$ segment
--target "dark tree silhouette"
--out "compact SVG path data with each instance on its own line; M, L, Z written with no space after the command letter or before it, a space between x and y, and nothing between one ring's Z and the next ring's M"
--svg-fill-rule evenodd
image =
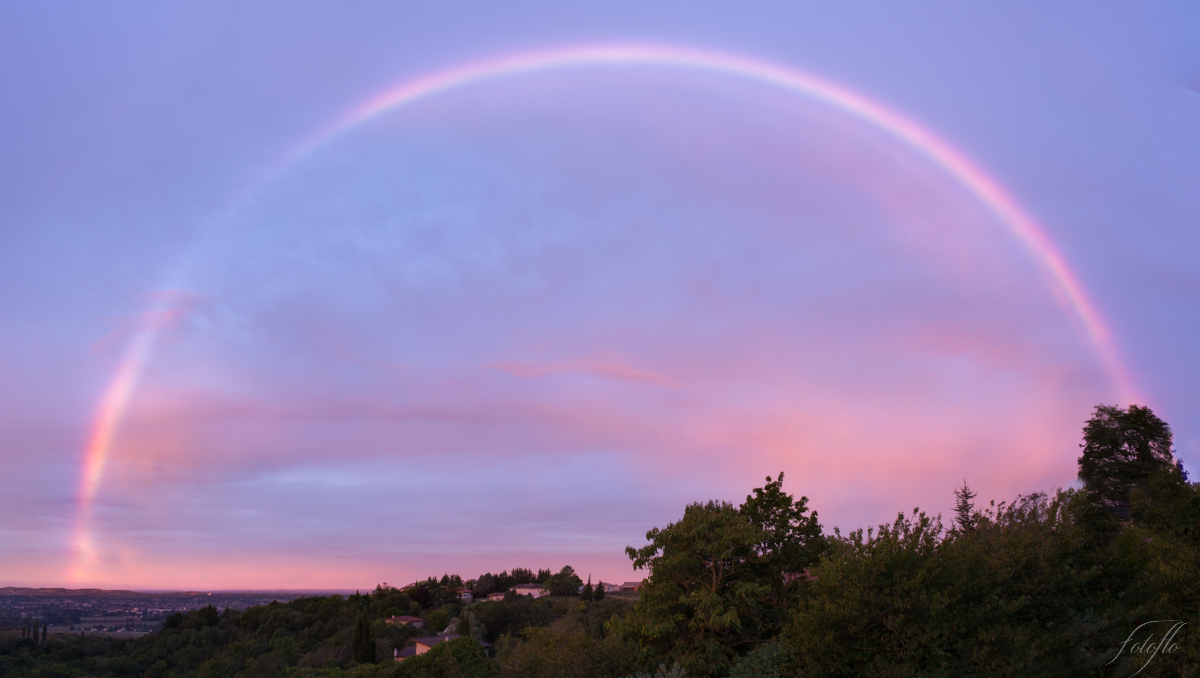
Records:
M1128 506L1131 488L1157 472L1176 470L1172 453L1172 434L1169 426L1155 415L1148 407L1132 405L1126 410L1114 406L1098 405L1092 418L1087 421L1083 431L1084 437L1083 452L1078 461L1079 477L1098 503L1109 507Z
M956 517L955 521L959 529L963 531L971 531L974 527L975 523L973 499L977 496L975 492L971 491L964 478L963 486L955 490L956 501L955 508Z
M359 614L354 627L352 642L352 651L354 659L360 664L373 664L376 660L376 643L368 615L364 612Z

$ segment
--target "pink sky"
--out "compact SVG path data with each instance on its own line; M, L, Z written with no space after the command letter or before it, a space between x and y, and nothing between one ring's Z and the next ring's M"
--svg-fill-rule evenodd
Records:
M11 315L0 377L26 387L4 391L4 460L22 481L4 486L0 583L139 588L364 588L450 572L466 577L518 567L576 570L610 582L637 578L622 550L680 515L688 502L721 499L737 503L768 474L786 472L785 490L808 497L828 531L875 525L915 506L946 513L964 478L986 501L1065 486L1074 480L1080 428L1096 403L1118 403L1130 393L1118 354L1124 329L1105 327L1104 287L1069 266L1083 257L1075 237L1056 242L1055 212L1008 184L950 130L883 102L881 119L755 77L650 62L539 70L469 82L393 109L371 106L412 83L435 82L435 67L384 80L315 114L227 182L229 199L199 213L145 270L77 291L54 322ZM158 224L105 227L128 251L112 261L135 261ZM824 74L832 90L882 103L886 95ZM728 63L754 58L789 73L806 63L729 51ZM916 145L892 118L932 136ZM369 111L358 125L338 125L348 111ZM48 282L40 292L50 309L60 293ZM1181 456L1195 454L1185 420ZM506 63L479 58L440 63Z

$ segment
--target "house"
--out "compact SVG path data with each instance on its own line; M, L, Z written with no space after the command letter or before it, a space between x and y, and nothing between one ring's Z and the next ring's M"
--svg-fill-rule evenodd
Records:
M458 594L461 602L468 605L472 603L474 599L473 592L469 589L461 589Z
M503 601L506 595L506 592L495 592L487 594L487 601Z
M597 584L597 588L602 587L605 592L616 592L621 590L621 586L617 584L609 583L605 583L601 581Z
M394 648L394 661L399 662L416 655L415 649L416 650L415 646L409 645L402 649L398 648Z
M530 583L526 584L519 584L509 589L520 595L526 595L534 598L538 598L549 593L539 584L535 584Z
M454 633L441 635L425 637L421 637L413 639L414 645L408 646L402 649L394 649L394 658L397 663L407 658L428 652L434 645L459 638L460 636Z
M637 592L640 588L643 582L627 582L623 583L620 587L620 591L625 592Z
M394 649L394 661L399 662L410 657L423 654L431 650L433 646L443 642L451 641L461 637L459 634L453 633L439 635L426 637L421 637L413 639L413 644L401 649ZM485 656L491 656L491 645L487 643L480 643L484 649Z
M421 628L425 621L421 618L410 616L403 616L397 616L386 618L384 622L401 625L411 625L415 628Z

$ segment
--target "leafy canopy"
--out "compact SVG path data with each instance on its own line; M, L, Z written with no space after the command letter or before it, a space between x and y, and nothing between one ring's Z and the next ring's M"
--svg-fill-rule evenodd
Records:
M1128 505L1130 488L1156 473L1173 470L1172 434L1169 426L1155 415L1148 407L1133 405L1124 410L1116 406L1099 405L1083 429L1084 441L1081 445L1083 451L1078 461L1080 478L1100 503L1107 506Z

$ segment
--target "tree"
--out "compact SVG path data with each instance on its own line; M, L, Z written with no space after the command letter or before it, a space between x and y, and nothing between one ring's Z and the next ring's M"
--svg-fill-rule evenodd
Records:
M482 597L496 590L497 590L496 579L491 573L487 573L480 576L475 584L474 591L475 596Z
M919 512L898 515L894 523L835 537L830 551L813 570L816 579L801 592L781 640L794 665L785 675L828 676L1071 676L1095 675L1113 655L1112 651L1139 622L1120 615L1131 596L1137 565L1128 547L1120 558L1080 520L1082 513L1108 513L1072 489L1052 497L1036 493L974 513L974 531L944 531L939 519Z
M464 607L460 614L458 623L455 632L459 635L465 637L469 637L482 644L487 641L487 629L485 625L480 622L469 608Z
M374 634L367 614L363 612L358 615L355 623L352 641L352 651L354 660L361 664L373 664L376 660L376 646Z
M592 597L594 601L599 602L604 600L606 593L604 584L601 580L594 588L592 593Z
M588 602L592 601L594 596L592 583L591 583L590 575L579 596L581 601Z
M690 675L723 675L738 655L747 652L757 640L764 603L772 588L753 575L758 546L768 539L763 531L727 501L689 504L681 520L647 532L648 546L626 549L635 569L650 570L632 614L612 621L612 628L626 640L645 649L648 661L680 662Z
M974 528L975 520L973 499L977 496L975 492L971 491L964 478L963 486L955 490L955 495L956 499L955 510L956 517L955 522L959 530L969 532Z
M778 635L786 618L788 605L807 579L800 575L817 561L829 546L815 512L808 511L806 497L795 498L782 490L783 475L774 479L767 475L765 486L754 489L739 508L723 501L688 505L681 521L647 533L649 545L640 549L626 548L635 568L651 570L632 614L613 624L626 638L643 644L649 651L648 661L679 662L692 675L723 675L737 658Z
M524 639L509 635L498 643L502 677L519 676L526 678L611 678L625 675L635 666L631 659L630 648L623 645L617 637L612 636L602 639L591 637L574 618L566 617L550 625L529 627L520 634Z
M1114 406L1098 405L1092 418L1087 421L1083 431L1084 437L1083 452L1078 461L1080 478L1099 504L1109 507L1128 505L1130 489L1156 472L1176 470L1171 448L1172 436L1170 427L1146 407L1131 404L1126 411Z
M568 565L563 567L560 572L549 577L543 583L544 587L550 591L553 595L570 596L578 596L579 588L583 583L571 566Z
M752 563L757 578L772 589L771 611L763 620L765 637L774 637L782 626L784 613L802 579L799 575L816 562L829 546L815 512L808 513L807 496L796 499L782 490L784 474L780 472L776 480L767 475L765 485L752 491L738 511L754 526L762 532L762 539L753 547L756 555Z

